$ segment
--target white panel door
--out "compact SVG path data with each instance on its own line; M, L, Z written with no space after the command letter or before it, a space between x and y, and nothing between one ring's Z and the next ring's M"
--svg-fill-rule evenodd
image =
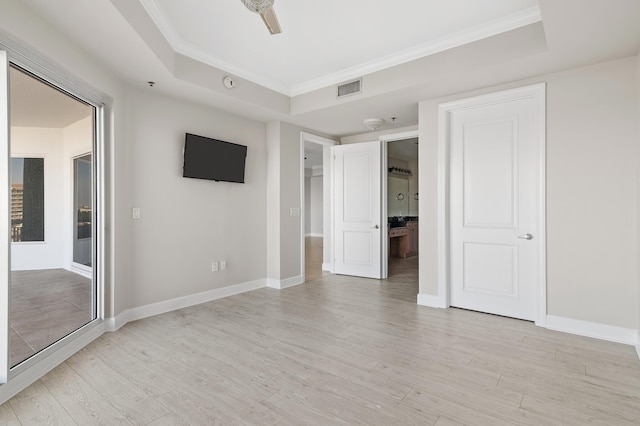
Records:
M451 305L458 307L528 320L536 320L536 298L541 281L539 275L544 231L541 227L541 179L544 151L540 126L544 126L544 119L540 115L536 99L516 93L512 99L495 100L452 111L450 117L450 153Z
M383 228L386 232L386 223L382 227L381 216L381 143L377 141L331 147L334 156L335 236L335 274L341 274L381 279L381 239Z

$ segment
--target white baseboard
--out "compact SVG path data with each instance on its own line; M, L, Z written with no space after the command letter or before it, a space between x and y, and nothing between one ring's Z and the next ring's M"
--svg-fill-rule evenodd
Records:
M332 264L328 263L323 263L322 266L322 271L326 271L332 273L333 273L333 268Z
M250 291L266 287L266 280L261 279L254 281L233 285L221 288L168 300L126 310L121 313L114 318L107 318L105 321L105 327L106 331L113 331L117 330L128 322L137 320L191 306L231 296Z
M547 319L546 328L551 330L560 331L583 336L619 343L635 346L637 350L640 343L640 334L637 330L620 327L597 323L590 322L551 315L547 315Z
M301 275L281 280L269 278L267 280L267 287L277 289L284 289L305 283Z
M45 350L54 349L51 353L41 354L45 356L14 376L10 376L10 382L0 385L0 405L1 405L38 380L59 365L104 333L104 322L94 325L90 325L86 331L79 330L78 336L70 335L62 341L59 349L49 348Z
M433 295L423 294L421 293L417 295L417 304L423 306L431 307L436 308L447 308L447 307L441 297Z

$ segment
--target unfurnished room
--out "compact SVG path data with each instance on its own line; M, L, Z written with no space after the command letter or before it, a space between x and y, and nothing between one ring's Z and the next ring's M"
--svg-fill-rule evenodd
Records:
M0 426L57 424L220 425L639 425L640 413L640 0L325 0L4 0L0 6L0 195L0 379Z

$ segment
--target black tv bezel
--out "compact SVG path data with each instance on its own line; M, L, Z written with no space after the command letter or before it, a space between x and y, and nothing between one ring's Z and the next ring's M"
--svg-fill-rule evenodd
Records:
M246 183L246 161L248 149L247 145L239 144L215 138L194 134L186 131L185 136L183 150L183 177L186 178L206 180L217 182L241 183L242 184ZM242 164L242 180L237 180L225 178L221 178L218 176L206 176L201 173L191 173L187 176L187 146L190 142L194 144L194 140L198 140L199 142L212 143L219 145L224 144L224 145L236 147L244 149L244 154Z

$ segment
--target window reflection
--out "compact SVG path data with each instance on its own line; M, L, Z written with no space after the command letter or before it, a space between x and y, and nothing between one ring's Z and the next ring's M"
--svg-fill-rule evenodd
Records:
M11 242L34 241L44 241L44 158L11 158Z

